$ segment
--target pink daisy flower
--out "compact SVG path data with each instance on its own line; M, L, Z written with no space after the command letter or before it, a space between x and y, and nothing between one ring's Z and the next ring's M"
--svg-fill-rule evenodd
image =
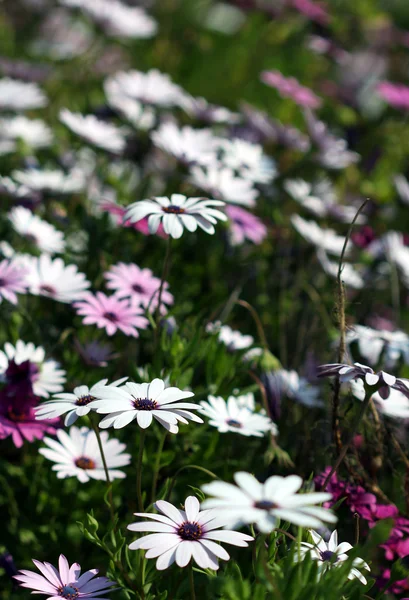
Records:
M405 110L409 109L409 87L401 84L396 84L389 82L385 81L380 83L377 87L378 94L390 105L395 108Z
M121 206L112 200L107 200L102 203L100 207L103 212L107 212L115 218L115 221L118 226L122 226L127 228L131 228L147 236L151 234L148 227L148 219L147 217L137 222L133 223L129 220L125 220L126 207ZM160 237L165 238L167 237L163 230L162 224L160 226L157 233Z
M90 293L85 296L83 300L79 301L74 304L78 314L84 316L83 324L96 324L98 328L105 328L107 334L111 336L119 329L128 336L138 337L139 333L137 329L145 329L148 325L148 320L142 316L143 310L132 301L119 299L117 296L108 296L101 292L97 292L96 295Z
M256 244L261 244L267 234L267 229L260 219L242 208L232 205L226 206L226 213L228 216L231 235L233 245L240 245L247 239Z
M26 270L17 266L7 259L0 262L0 304L3 298L16 305L18 301L17 298L16 293L25 293L27 289L27 285L25 281Z
M119 298L132 298L136 305L146 308L149 307L151 313L157 308L160 283L160 279L154 276L151 270L147 268L141 269L134 264L117 263L119 264L111 266L109 271L105 273L108 288L115 291L115 295ZM166 309L162 304L173 304L174 299L168 290L169 284L164 282L161 299L161 312L166 313Z
M320 5L315 3L310 0L292 0L292 3L295 9L297 10L309 19L318 23L324 25L328 24L330 17L327 11Z
M316 109L320 107L322 103L321 99L310 89L301 85L294 77L288 78L284 77L279 71L274 70L272 71L263 71L260 76L261 81L268 85L277 89L281 96L291 98L300 106L313 109Z
M71 567L65 556L61 554L59 558L59 567L58 571L52 564L45 562L43 563L33 559L33 562L42 575L37 574L36 572L25 570L21 570L18 575L13 576L19 581L20 586L26 588L33 590L33 593L47 595L49 600L56 598L74 600L78 599L95 600L102 600L101 595L111 591L112 586L115 584L105 577L94 578L98 573L97 569L90 570L81 575L81 568L79 564L75 562Z

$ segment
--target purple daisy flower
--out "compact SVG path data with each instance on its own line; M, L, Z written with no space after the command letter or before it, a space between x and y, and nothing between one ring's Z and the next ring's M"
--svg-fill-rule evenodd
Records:
M22 570L15 577L19 582L21 587L34 590L33 593L48 595L48 600L61 599L74 600L78 599L97 600L108 600L100 595L110 591L115 584L105 577L99 577L93 579L98 573L97 569L90 570L81 575L81 568L79 564L74 562L71 568L65 556L61 554L59 558L59 567L58 571L52 564L45 562L43 563L33 559L33 562L42 574L42 576L34 572L26 570Z
M226 206L226 213L230 221L230 227L231 237L233 245L241 245L246 239L251 241L256 244L261 244L267 234L267 229L260 219L242 208L235 206Z
M7 259L0 262L0 304L3 298L13 304L17 304L18 300L17 299L16 293L25 293L27 289L27 285L25 281L26 270L17 266Z

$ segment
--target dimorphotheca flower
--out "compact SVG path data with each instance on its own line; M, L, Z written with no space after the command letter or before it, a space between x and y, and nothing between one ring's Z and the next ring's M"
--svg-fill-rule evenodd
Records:
M178 159L182 163L188 165L194 164L207 165L211 165L217 162L216 154L217 140L210 129L194 129L188 126L180 128L172 122L165 122L152 135L152 140L155 145L162 150Z
M209 165L205 167L197 165L192 166L190 171L191 175L190 180L194 185L212 195L220 198L224 201L249 207L254 207L259 193L252 181L235 175L232 169L218 165Z
M17 80L6 78L0 79L0 109L5 110L22 111L30 109L39 108L46 106L48 101L46 97L37 84L29 82L24 82Z
M156 565L157 570L164 570L176 561L179 567L186 567L192 558L203 569L209 568L216 571L219 567L218 559L229 560L230 556L223 547L215 542L222 542L247 548L249 541L254 540L251 536L234 531L219 528L225 524L217 511L208 510L200 511L200 506L196 497L190 496L185 499L184 510L178 509L167 501L162 500L156 501L155 506L162 514L146 513L135 513L136 516L150 519L154 522L137 522L128 526L129 530L139 532L153 532L137 540L129 545L130 550L146 549L146 558L157 558Z
M54 226L40 218L30 210L22 206L17 206L12 209L8 215L14 229L18 233L26 238L30 242L31 242L42 252L51 254L63 252L65 247L64 236L62 232L57 230Z
M256 412L241 404L239 397L230 396L226 402L222 397L208 396L208 402L204 401L200 402L202 408L200 412L209 418L209 424L217 428L219 432L234 432L246 436L252 436L263 437L268 431L277 436L278 431L276 425L271 419L264 415Z
M229 219L230 233L231 241L233 245L242 245L246 239L251 241L255 244L261 244L267 235L267 229L260 219L249 212L240 207L234 206L226 206L226 213Z
M202 486L203 491L214 497L203 502L203 508L215 508L222 512L222 516L226 518L226 524L237 526L238 524L255 523L260 531L266 533L272 531L276 526L279 519L304 527L321 527L324 522L336 522L336 517L328 510L315 505L331 499L331 494L325 492L297 494L303 483L302 479L296 475L291 475L286 477L276 476L270 476L263 485L251 473L239 472L234 475L237 486L220 481L216 481Z
M124 427L135 420L142 429L148 428L154 418L171 433L178 433L178 421L187 424L189 419L202 424L202 419L189 411L200 409L199 405L192 403L180 402L180 400L192 397L194 393L187 391L183 391L176 387L165 388L165 382L160 379L155 379L150 383L137 384L130 382L120 387L114 388L106 388L103 392L103 399L92 402L90 408L101 414L107 415L100 423L100 427L107 428L112 426L116 429Z
M26 570L22 570L15 577L19 582L20 586L26 588L33 590L33 593L47 595L48 599L53 598L72 600L80 599L89 600L101 600L101 594L108 593L115 584L105 577L99 577L93 580L98 573L97 569L90 570L81 575L81 568L79 564L75 563L70 567L69 563L64 555L60 555L59 560L59 569L57 570L54 566L47 562L43 563L33 559L33 562L42 574L42 576L34 572Z
M124 150L126 142L123 133L114 125L98 119L93 115L84 115L77 113L73 113L67 109L60 110L60 120L72 131L90 143L98 147L113 153L120 153Z
M134 70L126 72L119 72L106 80L104 87L107 94L133 99L145 104L169 107L180 104L184 94L181 88L172 82L167 74L162 73L156 69L152 69L146 73Z
M250 335L244 335L240 332L236 330L231 329L228 325L221 325L219 332L219 341L226 345L229 351L233 351L246 349L250 347L254 342L254 338Z
M214 226L218 220L227 220L227 216L213 207L224 206L224 202L216 200L204 198L188 198L181 194L172 194L170 198L166 197L157 197L136 202L129 206L125 218L134 223L148 216L149 229L151 233L156 233L161 222L162 222L165 232L175 238L181 238L184 228L193 233L199 227L209 234L214 234L215 230Z
M0 304L3 298L13 304L17 304L17 293L25 293L27 290L26 276L26 271L12 261L5 259L0 262Z
M57 432L58 442L50 437L43 438L47 448L40 448L39 452L54 463L52 470L57 471L57 478L77 477L81 483L87 482L91 479L106 480L106 476L95 432L85 427L79 428L72 426L68 433L60 428ZM127 447L115 439L109 439L107 432L101 432L101 440L110 479L125 478L125 473L117 468L129 465L132 456L123 452Z

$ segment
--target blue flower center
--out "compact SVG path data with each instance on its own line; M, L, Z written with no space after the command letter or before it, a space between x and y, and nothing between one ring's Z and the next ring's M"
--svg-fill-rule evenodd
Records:
M74 600L78 598L79 596L79 589L70 584L69 584L59 588L58 592L61 597L66 599L69 600Z
M240 428L242 427L242 423L234 419L231 419L227 420L227 425L230 425L228 426L236 428Z
M271 501L265 500L261 500L257 502L255 502L254 507L260 509L268 511L279 507L277 504Z
M133 401L133 405L135 409L145 411L151 411L155 409L157 405L157 402L148 398L135 398Z
M179 206L170 204L169 206L165 207L163 207L163 211L167 213L176 214L181 214L185 213L185 209L184 209Z
M84 470L88 470L95 469L96 465L95 461L85 456L82 456L75 460L75 465L79 468L80 468Z
M180 537L184 540L190 541L194 541L200 539L202 535L202 529L200 525L196 523L186 522L179 527L177 532Z
M336 562L339 560L334 552L327 550L326 551L320 552L321 558L322 561L335 562Z

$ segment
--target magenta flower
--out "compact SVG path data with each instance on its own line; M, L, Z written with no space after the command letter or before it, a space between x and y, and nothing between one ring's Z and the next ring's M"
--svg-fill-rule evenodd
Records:
M107 286L110 290L115 290L115 295L119 298L132 298L136 304L145 308L149 307L151 313L157 308L160 284L160 279L154 276L151 270L146 268L140 269L137 265L133 264L118 263L117 265L112 266L105 276L108 281ZM164 281L161 298L162 312L166 314L166 310L163 304L173 304L174 299L168 290L169 284Z
M323 7L315 3L310 0L292 0L292 3L295 9L297 10L309 19L318 23L322 25L326 25L330 20L330 16Z
M378 84L377 89L379 95L390 105L395 108L405 110L409 110L409 87L401 84L396 84L389 82L385 81Z
M271 71L263 71L260 77L261 81L270 86L276 88L282 97L289 97L300 106L313 109L319 108L322 103L321 99L310 89L302 85L294 78L287 78L278 71L275 70Z
M97 569L90 570L81 575L81 568L79 564L74 562L71 568L65 556L61 554L59 558L59 567L58 571L52 564L45 562L43 563L33 559L33 562L42 575L26 570L21 570L19 574L14 576L20 583L20 586L28 589L35 590L31 593L43 594L48 596L48 600L61 599L74 600L78 599L95 600L102 600L101 595L111 591L112 586L115 584L105 577L99 577L93 579L98 573Z
M3 298L13 304L17 304L18 300L17 299L16 293L25 293L27 289L27 285L25 282L25 278L26 270L17 266L7 259L0 262L0 304Z
M135 305L132 301L126 300L122 300L115 296L108 296L101 292L97 292L96 295L89 293L85 296L83 300L79 301L74 304L78 314L84 316L83 323L88 325L91 324L96 324L98 328L104 328L110 337L119 329L128 336L138 337L139 333L137 329L145 329L148 325L148 320L142 316L143 312L141 308Z
M233 245L240 245L247 239L256 244L261 244L267 234L267 229L260 219L244 209L237 206L229 205L226 208L226 213L229 219L230 231Z

